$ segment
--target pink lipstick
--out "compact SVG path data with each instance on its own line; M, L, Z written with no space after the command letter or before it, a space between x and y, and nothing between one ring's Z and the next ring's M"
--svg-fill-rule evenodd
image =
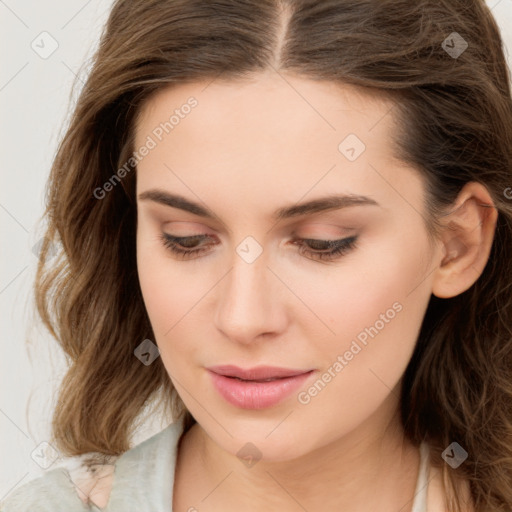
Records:
M282 401L301 386L310 376L315 371L265 366L244 369L231 365L222 365L207 368L215 388L223 398L234 406L245 409L261 409L273 406Z

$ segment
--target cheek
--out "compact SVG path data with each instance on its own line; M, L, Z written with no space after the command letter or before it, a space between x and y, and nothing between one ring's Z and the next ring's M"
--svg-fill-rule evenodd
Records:
M386 319L401 316L394 313L401 307L411 309L418 305L415 312L410 311L406 316L412 315L411 322L416 323L418 314L423 310L425 299L430 297L428 277L429 271L426 267L427 242L423 240L412 240L404 243L405 235L393 237L383 237L369 241L349 255L341 258L339 262L333 265L314 267L312 263L309 267L281 268L280 272L285 282L294 284L293 290L306 306L300 318L311 326L317 324L323 331L322 337L331 331L331 340L347 339L355 335L380 319L380 315L388 313Z
M139 233L137 235L137 259L138 275L145 306L155 335L158 341L162 340L183 314L183 295L186 290L185 283L180 283L180 274L175 271L171 261L166 258L165 249L155 233Z
M156 233L146 234L137 234L137 261L139 281L144 302L152 328L163 362L167 369L171 370L171 363L178 362L179 358L172 357L172 353L189 352L195 348L188 341L197 337L198 322L192 320L195 313L202 307L199 303L213 285L213 278L207 275L201 276L199 272L194 272L194 279L190 278L190 271L184 272L181 266L194 263L178 262L170 258Z
M324 328L321 337L309 338L313 356L321 364L318 379L300 395L300 411L309 418L317 418L318 428L324 428L326 438L338 436L340 428L350 431L377 410L391 394L404 372L411 358L423 317L431 295L428 281L425 277L423 254L427 254L427 249L419 244L400 253L382 246L369 258L361 256L350 265L350 271L334 273L330 280L325 279L325 293L310 295L311 305L317 309L334 333L330 333Z
M297 318L303 332L307 332L310 348L326 368L332 365L340 355L346 354L347 368L354 367L365 372L342 370L346 374L351 373L351 380L368 379L368 368L375 368L375 372L394 384L404 370L411 356L431 294L425 257L428 252L427 241L415 240L397 249L398 239L390 239L385 243L376 244L372 247L367 247L345 260L338 267L326 267L319 273L304 273L299 279L286 276L297 284L296 291L308 307Z

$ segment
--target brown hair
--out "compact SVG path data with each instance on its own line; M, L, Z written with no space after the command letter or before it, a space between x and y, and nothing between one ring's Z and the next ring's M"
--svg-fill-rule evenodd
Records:
M135 254L136 204L134 196L136 165L132 165L123 180L100 200L93 194L128 161L134 150L134 124L144 102L155 92L174 83L217 77L236 79L271 68L315 79L350 84L392 97L397 124L396 147L399 157L419 170L426 179L429 233L436 233L437 219L453 201L464 184L473 180L487 186L499 214L491 253L484 271L471 288L452 299L431 298L412 359L404 375L401 402L402 419L406 434L416 446L425 439L431 447L432 462L443 469L446 487L455 489L457 478L468 479L476 512L512 510L512 208L508 189L512 184L512 106L509 75L498 27L483 0L257 0L118 0L114 4L89 74L53 164L47 190L48 227L36 279L36 298L39 315L70 359L70 368L62 383L53 421L54 442L65 455L93 452L115 455L127 450L138 415L156 398L176 419L185 414L186 429L194 422L172 385L160 358L146 367L133 354L143 339L154 339L139 287ZM441 453L455 440L468 452L468 459L455 470L442 462ZM455 31L469 44L461 55L450 55L442 43ZM55 245L60 251L57 263L44 264ZM450 499L449 510L460 510L456 493Z

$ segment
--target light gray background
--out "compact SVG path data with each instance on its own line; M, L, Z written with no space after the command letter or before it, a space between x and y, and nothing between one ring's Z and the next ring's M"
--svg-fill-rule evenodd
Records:
M56 389L64 371L64 359L48 334L36 321L33 329L32 287L37 261L35 246L43 235L41 219L44 207L44 190L52 159L70 113L69 108L79 92L81 81L88 71L88 59L93 55L112 0L35 1L25 0L0 0L0 47L2 51L2 65L0 69L0 140L1 156L0 221L2 240L2 253L0 269L1 354L0 367L0 499L18 486L44 473L40 465L53 461L51 447L43 458L40 444L49 439L49 421ZM487 0L500 26L508 52L508 63L512 68L512 0ZM134 442L139 442L164 427L158 418L137 432ZM73 97L70 91L76 75L78 79ZM49 56L45 56L53 43L58 48ZM32 43L37 48L42 57L31 47ZM30 339L30 350L27 347L26 339ZM58 458L51 469L61 462ZM40 34L47 31L50 36Z

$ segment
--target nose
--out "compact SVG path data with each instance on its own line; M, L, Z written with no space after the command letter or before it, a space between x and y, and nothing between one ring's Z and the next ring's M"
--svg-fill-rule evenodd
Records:
M218 289L218 300L216 306L215 325L227 338L239 343L250 344L266 336L276 335L284 331L287 322L286 309L286 302L287 298L284 285L267 266L267 260L264 253L251 263L244 261L238 254L234 255L232 267Z

